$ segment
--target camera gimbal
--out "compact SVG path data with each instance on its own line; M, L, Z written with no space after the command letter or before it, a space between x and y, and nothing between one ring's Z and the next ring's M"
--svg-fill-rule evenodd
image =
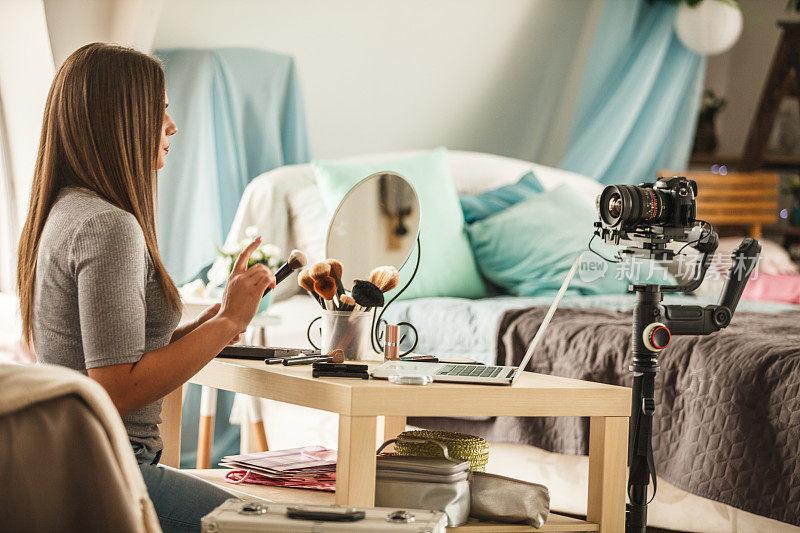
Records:
M669 344L672 335L708 335L728 326L749 278L757 263L761 247L757 240L746 237L732 254L732 262L718 303L704 306L694 305L662 305L663 294L670 292L692 292L701 285L718 246L718 237L711 227L694 226L694 215L690 216L692 227L677 227L665 225L643 225L639 219L633 227L608 224L608 217L603 218L603 205L598 202L602 222L595 222L595 234L608 242L619 244L621 239L633 242L620 253L630 257L661 260L672 260L676 254L666 246L671 241L685 242L702 254L695 278L683 285L634 284L629 287L637 294L633 315L632 362L629 368L633 373L632 404L629 430L628 477L627 489L629 501L626 507L626 533L646 533L647 506L655 495L657 486L652 444L652 426L655 409L655 376L659 369L658 356ZM647 492L652 478L653 492L649 501ZM692 211L694 206L694 198L691 194Z

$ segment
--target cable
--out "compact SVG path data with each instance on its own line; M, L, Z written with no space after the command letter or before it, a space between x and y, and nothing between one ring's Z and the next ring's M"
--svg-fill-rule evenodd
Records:
M614 259L610 259L604 256L594 249L592 247L592 243L597 235L595 232L590 239L587 245L589 251L590 251L602 259L610 263L621 263L622 259L618 256Z
M376 349L380 347L380 339L378 335L378 328L376 327L376 323L379 325L386 309L407 289L414 279L419 269L421 257L421 245L419 233L416 240L417 248L417 254L415 266L410 278L407 282L383 307L379 315L376 316L377 310L376 308L373 317L371 341L374 350L378 353L382 353L382 350ZM415 348L418 341L417 329L413 325L408 324L415 331L415 340L413 348Z
M709 236L713 230L713 228L710 223L704 220L697 219L697 221L701 223L701 234L696 240L688 242L678 250L675 255L679 255L682 254L683 250L687 247L700 242L705 238ZM707 232L704 236L702 232L704 227L707 227Z

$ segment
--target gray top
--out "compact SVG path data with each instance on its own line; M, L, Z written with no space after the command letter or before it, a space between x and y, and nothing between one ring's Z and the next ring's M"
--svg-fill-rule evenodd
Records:
M146 353L167 346L181 314L170 309L155 275L154 267L146 247L143 232L133 215L107 202L88 189L68 186L61 191L45 223L38 252L33 318L34 347L39 361L68 367L87 374L87 369L136 362ZM162 401L159 400L121 418L132 442L141 442L151 453L163 449L158 429Z

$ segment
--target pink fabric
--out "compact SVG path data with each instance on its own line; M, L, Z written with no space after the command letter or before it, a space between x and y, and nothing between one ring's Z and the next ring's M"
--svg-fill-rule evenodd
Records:
M28 349L24 344L21 339L5 340L0 338L0 363L32 364L36 362L36 357L32 350Z
M742 299L750 300L771 301L800 304L800 274L784 275L778 275L759 273L757 277L749 281L742 296Z

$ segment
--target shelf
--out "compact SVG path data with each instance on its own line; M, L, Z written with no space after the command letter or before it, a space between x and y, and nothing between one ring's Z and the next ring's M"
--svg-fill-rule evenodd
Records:
M313 505L334 505L334 494L328 492L298 489L293 489L244 483L240 484L232 484L225 481L224 476L228 469L209 469L207 470L183 470L183 472L191 474L224 489L236 497L243 498L253 498L282 503L293 503ZM448 532L463 533L493 532L500 533L568 532L589 531L599 531L598 524L562 515L551 513L547 522L544 526L538 529L529 526L512 524L489 523L472 520L466 525L455 528L448 528Z
M795 226L787 224L774 224L770 225L765 225L762 230L764 234L772 235L793 236L800 236L800 226Z
M223 477L229 470L221 469L187 469L181 471L190 474L218 486L240 498L254 498L283 503L294 503L314 505L334 505L334 493L322 491L302 489L294 489L246 483L237 484L229 483Z
M691 155L689 165L706 165L710 166L716 164L724 165L728 166L730 171L735 171L737 166L741 163L742 156L738 154L712 153L696 153ZM796 155L765 154L759 170L770 169L796 169L800 168L800 156Z
M515 524L505 524L476 521L471 520L468 524L458 527L448 528L448 533L452 532L457 533L475 533L482 532L505 533L524 533L547 532L566 532L599 531L598 524L554 513L550 513L548 520L545 525L537 529L530 526Z

